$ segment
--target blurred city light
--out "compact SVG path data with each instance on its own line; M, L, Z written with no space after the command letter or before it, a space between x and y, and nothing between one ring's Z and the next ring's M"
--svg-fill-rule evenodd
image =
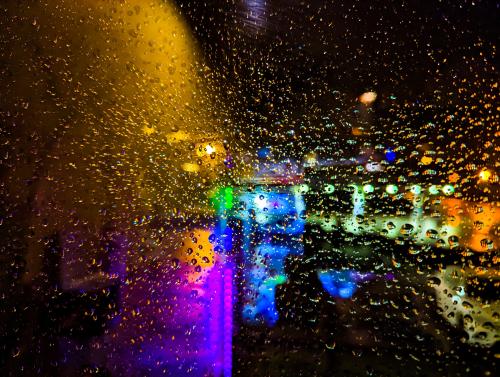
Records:
M335 190L334 185L330 184L326 184L324 188L324 191L328 194L332 194L334 191Z
M393 184L390 184L386 186L386 192L389 194L393 195L397 193L398 192L398 188L397 186Z
M370 184L367 184L363 186L363 191L366 193L370 193L374 192L374 186Z
M479 174L479 176L480 180L484 182L488 181L491 177L492 175L491 171L487 169L483 169Z
M455 191L453 186L451 185L444 185L442 189L442 192L446 195L450 195L454 193L454 191Z
M428 190L431 195L435 195L439 194L439 188L435 185L431 185Z
M421 194L422 190L421 186L417 185L413 185L410 190L411 190L411 191L414 195L418 195Z
M376 93L372 91L369 91L364 93L359 97L359 101L365 105L369 105L373 103L376 99L377 98L377 94Z
M207 154L210 155L215 152L215 148L209 144L207 144L205 148Z

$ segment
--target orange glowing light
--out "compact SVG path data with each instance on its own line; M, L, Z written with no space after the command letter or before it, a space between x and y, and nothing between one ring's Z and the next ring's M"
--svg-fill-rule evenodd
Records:
M456 172L452 174L448 177L450 183L454 183L459 182L457 181L461 178L460 177Z
M433 160L432 157L427 156L423 156L421 160L421 161L424 165L428 165L432 163Z
M364 134L363 129L359 127L353 127L352 130L352 134L356 136L359 136Z
M371 104L376 100L377 96L377 95L375 92L369 91L364 93L359 97L359 101L364 104L366 105L370 105Z
M204 229L198 228L185 233L183 239L183 244L174 254L180 264L187 269L186 279L191 283L202 283L207 276L208 272L212 269L219 257L213 250L213 246L210 239L211 231Z

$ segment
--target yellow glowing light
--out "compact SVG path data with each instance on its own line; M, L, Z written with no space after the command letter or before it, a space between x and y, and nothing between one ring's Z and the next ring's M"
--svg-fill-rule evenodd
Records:
M425 165L429 165L433 161L432 157L427 156L423 156L421 160L421 162Z
M479 175L480 180L484 181L488 181L490 178L492 174L490 173L492 172L486 169L480 172Z
M203 283L211 270L219 258L219 257L214 251L210 238L211 232L204 229L194 229L183 234L183 239L182 246L174 252L174 255L176 262L188 269L186 276L187 280L191 283Z
M366 105L370 105L371 104L376 100L377 96L377 95L375 92L369 91L364 93L359 97L359 101L364 104Z
M182 165L182 169L187 172L197 172L200 170L200 166L198 164L190 163L183 163Z
M149 136L150 135L151 135L156 132L155 131L154 127L150 127L146 125L144 126L143 126L142 130L144 134Z

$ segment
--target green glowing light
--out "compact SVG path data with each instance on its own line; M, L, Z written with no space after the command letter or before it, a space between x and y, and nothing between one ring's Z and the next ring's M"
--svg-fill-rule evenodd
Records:
M454 193L454 191L455 191L453 186L448 184L448 185L443 186L442 191L445 195L450 195Z
M428 190L431 195L435 195L439 194L439 190L437 186L435 185L431 185L433 186L430 186Z
M390 184L386 186L386 192L389 194L393 195L397 193L398 192L398 188L397 186L393 184Z
M374 186L370 184L367 184L363 186L363 189L364 193L370 193L374 192Z
M269 288L269 286L273 286L280 285L286 283L287 280L286 275L282 275L280 274L273 277L270 277L263 282L263 284L267 285Z
M309 186L306 184L300 184L298 187L298 192L302 194L307 193L309 190Z
M324 187L324 191L328 194L332 194L334 191L335 190L334 185L330 184L326 184Z
M214 191L209 194L210 201L213 208L219 211L223 209L230 209L233 207L234 195L234 191L232 187L220 187Z

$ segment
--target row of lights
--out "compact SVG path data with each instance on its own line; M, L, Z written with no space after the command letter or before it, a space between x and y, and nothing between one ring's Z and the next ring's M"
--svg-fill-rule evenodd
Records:
M453 185L448 184L441 187L436 185L431 185L428 189L428 193L432 195L437 195L441 192L448 196L453 194L455 190ZM398 186L394 184L388 184L385 188L385 190L388 194L393 195L397 194L399 190ZM412 185L410 191L415 195L419 195L424 191L420 185ZM363 187L363 192L367 194L375 192L375 187L370 184L365 184ZM334 185L330 184L326 184L324 187L324 192L328 194L332 194L335 190ZM308 192L308 187L305 191L301 186L301 192ZM301 185L302 186L306 185Z

